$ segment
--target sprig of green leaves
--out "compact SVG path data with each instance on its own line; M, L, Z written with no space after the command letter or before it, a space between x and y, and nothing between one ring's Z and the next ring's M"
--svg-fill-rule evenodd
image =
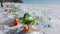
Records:
M22 24L33 25L38 18L39 17L35 17L31 19L28 18L31 17L29 13L25 13L23 17L21 18L21 22Z

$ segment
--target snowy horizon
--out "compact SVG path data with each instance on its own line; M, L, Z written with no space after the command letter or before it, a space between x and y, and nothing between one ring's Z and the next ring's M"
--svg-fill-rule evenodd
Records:
M38 3L36 4L41 3L60 3L60 0L21 0L25 3Z

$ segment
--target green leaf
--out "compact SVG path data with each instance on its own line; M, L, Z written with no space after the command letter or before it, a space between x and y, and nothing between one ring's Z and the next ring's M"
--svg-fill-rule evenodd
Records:
M22 19L21 18L21 23L29 25L33 25L38 18L39 17L34 17L33 19L29 19L30 16L29 13L25 13Z

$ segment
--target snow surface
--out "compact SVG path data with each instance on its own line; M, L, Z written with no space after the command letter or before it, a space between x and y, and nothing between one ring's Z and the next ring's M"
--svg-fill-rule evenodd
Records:
M38 25L35 24L35 25L39 30L42 34L60 34L60 4L23 4L15 3L17 4L14 3L10 4L12 3L8 3L9 5L13 5L14 4L16 6L20 7L21 11L20 11L13 13L8 13L1 11L0 14L0 34L17 34L17 31L21 31L20 30L21 25L19 25L15 27L8 27L11 26L12 23L15 18L20 17L22 17L24 13L28 12L32 15L37 15L39 16L38 23L37 21ZM41 19L42 17L42 26L41 24L41 20L40 22ZM3 9L3 8L0 8L0 10ZM7 5L6 3L3 5ZM50 26L51 27L48 26L49 24ZM5 9L6 8L4 8L4 9ZM35 13L36 14L34 14L34 13ZM17 16L18 17L16 17L16 16Z

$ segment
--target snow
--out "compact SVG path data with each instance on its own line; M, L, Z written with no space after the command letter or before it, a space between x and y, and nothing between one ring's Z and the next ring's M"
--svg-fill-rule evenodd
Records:
M16 26L16 27L8 27L11 26L12 23L15 18L22 17L27 12L30 13L33 16L33 15L38 15L39 16L39 18L37 23L38 23L38 25L35 24L36 27L39 29L41 34L43 34L44 31L46 34L60 34L60 4L19 4L19 3L17 3L15 4L13 3L11 4L11 3L8 3L8 5L12 5L12 6L14 5L20 7L21 10L17 12L14 13L7 13L7 12L4 12L1 10L1 12L0 12L0 32L1 34L16 34L17 33L17 31L19 31L20 30L21 25L18 25L18 27ZM42 20L42 24L40 20L41 20L41 16L43 20ZM48 27L48 23L51 27ZM7 5L6 3L4 5ZM3 9L3 8L0 8L0 9ZM36 34L37 32L35 32ZM6 7L6 6L5 6ZM5 9L5 8L4 8ZM18 30L19 29L19 30ZM33 32L34 33L34 32Z

